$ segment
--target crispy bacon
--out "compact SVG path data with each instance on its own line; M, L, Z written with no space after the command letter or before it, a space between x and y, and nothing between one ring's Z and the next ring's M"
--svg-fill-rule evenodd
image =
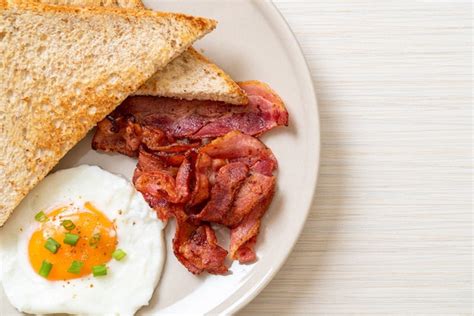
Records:
M218 223L222 223L230 209L236 193L237 193L241 185L245 181L248 172L248 168L245 164L238 162L234 163L230 163L221 168L218 173L216 178L216 182L212 188L211 194L211 198L201 212L193 217L193 219Z
M159 151L163 151L164 145L168 140L164 132L157 128L149 126L142 126L142 134L137 137L137 141L141 140L141 143L147 148L151 150ZM130 136L130 141L132 139ZM135 126L138 124L134 124Z
M179 211L175 215L177 222L177 227L173 241L173 251L180 262L193 274L198 274L204 271L214 274L225 274L228 270L224 262L228 252L217 244L217 239L213 230L210 226L205 224L201 225L194 225L188 221L183 211Z
M218 273L227 271L215 262L210 260L208 256L223 255L217 246L214 233L207 223L211 222L221 224L231 228L231 237L230 252L231 258L242 263L250 262L256 259L254 248L260 225L260 220L272 199L275 186L275 178L272 174L276 167L276 160L271 151L256 138L235 130L197 149L193 146L168 146L159 152L150 152L142 148L139 152L139 159L133 182L137 190L143 193L145 198L158 213L160 217L166 219L174 215L178 221L178 230L174 243L174 250L180 261L193 273L207 272ZM177 165L171 157L181 157ZM183 209L176 215L176 205Z
M210 143L200 148L200 152L205 153L214 158L227 159L233 161L241 161L250 166L252 166L256 163L262 160L271 160L276 165L276 160L272 152L258 139L242 133L238 131L232 131L221 137L217 138Z
M254 81L239 83L249 96L249 104L245 106L238 106L212 101L203 101L195 100L191 101L149 96L135 96L127 98L118 108L98 124L92 143L93 148L99 150L117 152L130 156L138 156L138 146L141 142L150 150L159 150L157 147L172 143L177 139L193 139L198 140L222 136L233 130L237 130L249 135L257 136L275 127L288 124L288 113L279 97L267 85Z
M183 198L177 191L176 181L172 176L164 172L159 171L155 172L149 172L140 174L135 177L134 184L137 190L141 192L145 192L150 195L157 198L163 198L172 203L180 203Z
M227 159L233 162L241 162L247 165L252 171L266 175L271 176L273 171L277 169L277 161L270 149L265 146L262 142L255 138L241 133L237 131L233 131L223 136L200 148L200 152L208 155L214 158Z
M240 263L250 263L255 261L257 257L255 251L254 252L254 247L256 243L256 236L255 236L250 239L243 245L238 248L234 256L238 259Z
M254 255L250 256L249 253L254 253L253 246L255 243L259 230L261 222L261 218L267 209L272 200L275 188L275 178L262 175L258 177L259 187L252 187L253 193L251 198L243 197L244 192L235 200L234 205L240 208L241 211L233 210L234 213L239 215L246 214L245 216L236 227L231 230L231 239L229 248L229 252L232 259L237 260L242 263L246 263L252 260L257 256Z
M107 118L98 123L96 132L93 138L92 147L95 150L100 150L110 152L117 152L132 157L137 155L138 150L141 140L142 129L140 125L132 122L124 117L115 118L109 115Z
M247 111L243 113L237 112L233 115L224 116L205 125L197 132L193 136L193 138L212 137L216 137L221 136L232 130L238 130L246 134L256 136L279 125L288 125L288 114L280 97L266 84L256 81L239 82L240 87L245 91L249 99L249 104L246 108Z
M136 189L141 192L156 198L163 198L172 203L185 203L189 198L190 193L189 188L192 172L191 162L185 157L178 169L174 168L166 169L171 166L166 165L160 157L146 152L143 149L140 153L138 166L134 173L133 180Z
M177 223L176 233L173 242L173 250L179 261L192 273L198 274L204 271L221 275L228 271L224 262L228 252L220 247L210 223L224 225L231 229L230 258L243 263L253 262L257 257L254 249L262 218L272 199L275 188L274 172L277 168L277 162L271 150L255 137L276 126L288 124L288 114L280 98L267 85L257 82L246 82L239 85L248 93L249 102L248 106L236 106L210 101L188 101L151 97L130 97L110 115L99 124L92 144L94 149L117 152L130 156L138 156L138 162L132 182L163 221L175 216Z
M247 214L256 209L261 205L268 201L266 200L271 200L273 195L276 180L274 176L268 176L257 173L252 173L245 181L236 195L231 208L223 220L223 224L229 227L233 228L239 224ZM263 211L267 210L265 206Z
M209 178L211 174L213 161L208 155L204 153L200 153L197 157L195 165L195 182L194 186L189 203L187 204L191 207L195 206L205 201L209 196L210 189L210 185Z

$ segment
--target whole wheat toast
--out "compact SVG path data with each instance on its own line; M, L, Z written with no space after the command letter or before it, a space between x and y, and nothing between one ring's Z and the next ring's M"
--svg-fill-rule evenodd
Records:
M145 10L93 7L88 8L52 6L18 0L11 2L0 0L0 124L0 225L1 227L21 200L86 133L156 72L188 48L197 39L203 36L215 27L216 21L177 14L162 13Z
M199 53L194 48L190 48L172 61L163 69L156 73L143 85L133 95L145 95L169 97L191 100L195 99L200 100L208 100L221 101L233 104L245 104L249 101L244 91L221 69ZM37 0L43 3L61 5L84 6L98 6L113 7L136 8L145 8L143 4L140 0Z

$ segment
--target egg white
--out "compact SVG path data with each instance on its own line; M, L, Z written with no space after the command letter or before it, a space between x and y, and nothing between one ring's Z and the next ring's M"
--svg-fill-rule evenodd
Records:
M20 311L37 314L56 313L105 315L106 314L132 315L142 306L147 305L159 280L164 262L165 250L163 235L164 224L160 221L141 196L128 181L119 176L110 173L95 166L82 165L71 169L57 171L44 179L22 202L5 225L0 231L0 250L1 268L0 277L5 292L12 305ZM28 245L31 235L38 226L33 216L40 210L51 210L57 207L73 203L77 208L89 201L111 220L115 220L118 240L117 248L123 249L128 255L120 261L111 260L108 264L108 276L96 278L91 275L86 277L65 281L49 281L41 277L30 265L28 253Z

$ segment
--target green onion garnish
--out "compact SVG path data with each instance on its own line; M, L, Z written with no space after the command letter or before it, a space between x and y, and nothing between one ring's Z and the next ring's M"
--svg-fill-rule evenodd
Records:
M84 264L84 263L80 261L76 261L74 260L71 265L67 271L67 272L75 274L79 274L81 269Z
M53 265L49 262L45 260L43 260L42 264L39 271L38 272L42 277L47 278L51 270Z
M59 248L60 248L60 244L52 238L48 238L46 241L46 242L44 245L44 247L50 251L51 253L56 254Z
M78 240L79 240L79 235L70 233L67 233L65 234L64 243L69 245L74 246L76 245Z
M99 242L101 237L100 233L94 233L89 242L89 245L94 248L96 248Z
M63 220L61 223L61 224L66 230L70 231L74 229L76 227L74 223L70 220Z
M103 265L97 265L92 267L93 276L96 277L103 276L107 275L107 266L106 268L105 264L101 264Z
M35 216L35 220L39 222L46 222L48 219L44 212L42 211L38 212Z
M123 259L126 255L126 251L125 253L122 249L117 249L112 253L112 257L116 260L119 261Z

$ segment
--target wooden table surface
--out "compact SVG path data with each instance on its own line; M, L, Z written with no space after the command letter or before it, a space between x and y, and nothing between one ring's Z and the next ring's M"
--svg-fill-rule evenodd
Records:
M265 290L239 314L244 315L275 314L293 315L300 314L441 314L470 315L472 311L472 133L472 1L446 0L356 0L278 1L276 4L296 34L311 69L319 103L322 147L320 176L312 210L300 239L283 268Z

